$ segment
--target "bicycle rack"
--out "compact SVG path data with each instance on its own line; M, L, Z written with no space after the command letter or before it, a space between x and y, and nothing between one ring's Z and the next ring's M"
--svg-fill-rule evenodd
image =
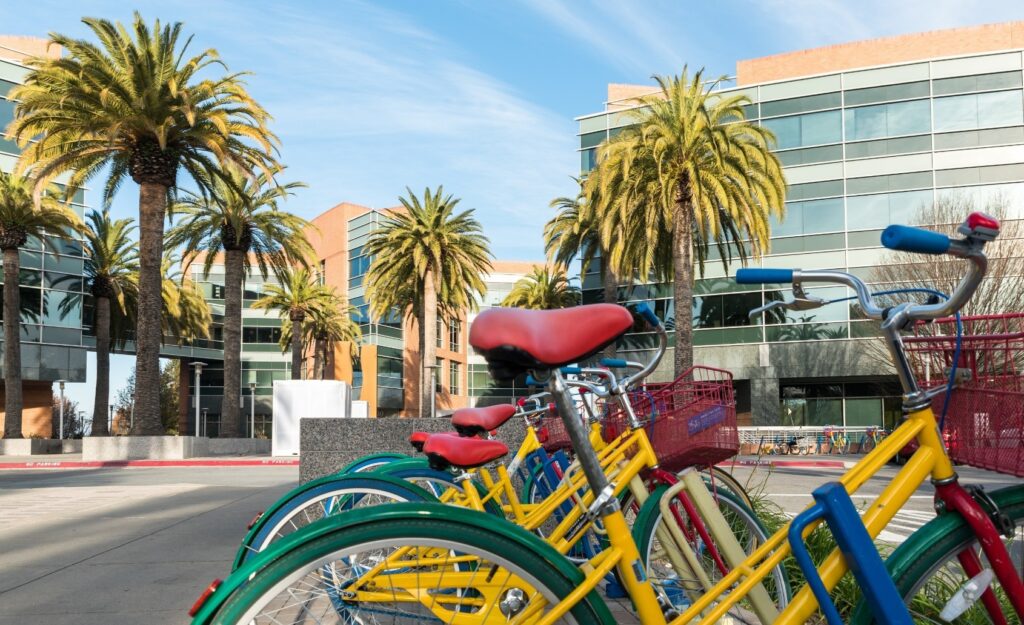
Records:
M788 537L793 553L829 625L844 625L842 620L808 552L802 536L804 529L817 520L823 519L828 526L850 570L854 575L876 621L881 625L914 625L911 617L869 534L863 524L852 500L840 482L828 482L811 493L817 503L795 517L788 531Z

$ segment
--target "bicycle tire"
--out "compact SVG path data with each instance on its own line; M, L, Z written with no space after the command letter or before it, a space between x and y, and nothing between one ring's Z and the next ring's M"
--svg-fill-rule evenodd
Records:
M428 460L421 458L412 458L407 460L384 465L375 470L373 473L393 477L408 481L419 486L439 499L447 489L452 488L460 491L464 488L463 484L468 484L477 490L478 495L482 500L487 494L485 487L475 479L469 480L461 484L455 481L454 475L445 471L439 471L430 467ZM504 517L505 513L498 501L491 499L484 503L484 510L492 515Z
M931 619L933 608L940 608L944 603L942 596L934 594L936 590L954 588L955 581L935 579L934 585L928 585L938 573L943 564L956 559L956 555L977 542L973 532L958 513L948 513L936 517L914 532L908 540L901 544L885 562L901 595L911 603L911 614L918 620ZM1024 485L1016 485L990 492L992 499L1011 520L1016 530L1014 542L1017 554L1024 545ZM875 621L866 603L862 600L856 608L850 621L851 625L869 625ZM960 623L990 622L980 602L973 606L968 614L953 622ZM966 578L957 564L951 573ZM928 599L920 598L918 592L927 587ZM993 587L998 590L998 582L993 580ZM934 620L925 622L941 622L936 615ZM1011 617L1010 622L1020 622Z
M285 601L304 601L297 609L302 619L320 614L328 619L316 622L352 623L364 621L352 617L365 607L354 598L342 595L346 585L339 582L338 565L357 561L357 555L368 550L375 552L385 546L426 548L433 557L433 568L424 567L424 576L431 580L429 588L435 600L429 607L406 599L397 610L399 615L410 606L426 610L425 619L436 624L437 597L447 597L460 622L476 621L472 614L481 611L481 623L499 606L484 603L486 610L472 602L485 595L472 586L476 580L488 587L509 572L524 582L520 587L528 603L535 597L543 597L549 605L557 603L582 583L583 574L542 541L515 527L504 527L499 532L486 527L496 522L490 517L482 521L476 511L460 511L461 519L437 509L441 504L397 504L386 507L395 514L367 516L364 522L344 526L314 538L294 534L290 548L267 563L253 563L255 573L222 602L213 617L202 622L217 625L279 623L289 615L275 603L276 596ZM560 622L581 625L609 625L615 621L595 590L578 602ZM449 586L442 583L446 569L461 574L470 571L487 571L487 575L471 576ZM366 609L372 613L386 612L387 592L377 593L380 598ZM414 572L418 583L420 572L415 562L402 559L396 573ZM447 554L472 558L471 563L448 564ZM389 587L396 605L404 588ZM260 620L260 611L271 610L268 620ZM386 581L393 579L385 569L381 574Z
M671 604L677 607L684 607L678 603L687 601L680 587L691 580L679 580L663 579L660 565L651 562L657 528L662 519L660 508L653 508L654 513L641 515L633 529L633 535L641 555L649 579L651 579L656 591ZM741 524L746 530L746 542L743 536L737 536L744 550L748 555L768 539L769 534L752 509L725 492L720 492L718 499L719 507L736 534ZM766 588L779 609L783 609L788 603L791 596L789 581L783 565L779 564L770 575L771 581ZM713 581L720 578L720 573L711 561L707 559L705 571ZM661 485L650 497L660 500L669 488Z
M873 438L869 436L861 440L859 451L862 454L866 454L873 450L875 446L875 442Z
M244 537L234 560L232 570L239 568L255 554L264 550L273 542L305 526L329 516L353 509L361 504L373 505L385 502L436 501L435 497L414 484L400 478L374 474L356 473L310 482L289 492L256 523ZM379 502L363 499L373 495L384 500ZM284 531L290 525L291 531Z
M406 460L412 458L409 455L397 452L381 452L379 453L369 454L356 459L342 467L336 474L343 474L372 471L388 463Z
M710 474L714 488L709 488L714 496L724 485L724 490L750 509L753 510L753 503L745 487L733 476L731 472L716 466L710 466L700 472ZM710 481L705 476L705 483Z

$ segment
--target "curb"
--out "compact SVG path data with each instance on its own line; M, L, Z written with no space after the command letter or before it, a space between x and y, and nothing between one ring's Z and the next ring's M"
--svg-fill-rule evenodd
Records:
M299 459L228 460L205 459L197 460L139 460L117 461L39 461L17 462L0 462L0 470L39 469L76 469L99 468L192 467L248 467L271 466L299 466Z

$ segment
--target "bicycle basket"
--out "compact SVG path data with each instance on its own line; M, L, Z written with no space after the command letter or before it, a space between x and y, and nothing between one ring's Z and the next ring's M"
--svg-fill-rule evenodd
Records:
M694 366L671 383L631 393L631 403L635 412L645 426L661 467L673 473L690 466L711 465L725 460L735 455L740 450L731 372L702 366ZM616 406L604 419L603 435L609 442L630 428L626 413Z
M957 386L950 399L945 422L945 434L952 459L961 464L1024 477L1024 312L1014 314L962 316L963 332L957 364ZM952 318L915 326L915 335L903 339L921 386L931 387L947 383L956 352L956 321ZM935 399L933 408L939 415L945 402L944 393Z

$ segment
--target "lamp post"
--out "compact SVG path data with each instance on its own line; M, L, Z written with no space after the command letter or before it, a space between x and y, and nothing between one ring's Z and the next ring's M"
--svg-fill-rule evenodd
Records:
M60 393L59 418L59 423L58 438L59 440L63 438L64 424L64 400L65 380L61 379L56 381L58 382Z
M250 428L251 438L255 438L255 398L256 382L249 382L250 394Z
M112 427L114 411L114 405L109 405L109 411L107 431L112 434Z
M437 382L437 371L440 367L440 365L434 364L424 366L430 370L430 396L431 400L430 405L430 414L431 418L436 417L436 404Z
M195 436L200 437L200 414L201 410L200 405L200 376L205 363L201 361L195 361L189 364L195 368L195 381L194 385L195 411Z

